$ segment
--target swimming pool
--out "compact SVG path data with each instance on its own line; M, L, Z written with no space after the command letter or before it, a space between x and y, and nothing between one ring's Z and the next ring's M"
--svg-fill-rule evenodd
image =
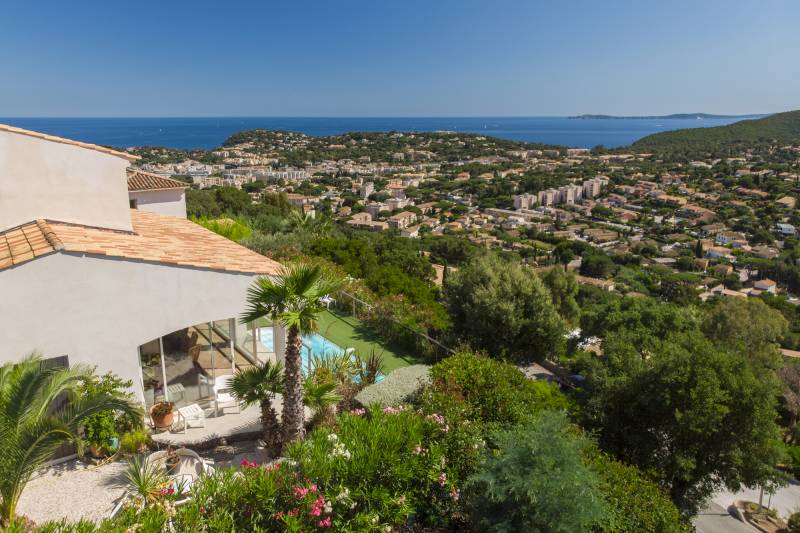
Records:
M312 353L318 357L322 357L344 353L345 350L339 346L318 333L314 333L309 335L303 335L302 340L303 347L301 351L302 363L302 367L304 371L309 368L309 354ZM269 351L274 352L274 341L273 337L274 331L272 327L260 327L259 330L260 341Z

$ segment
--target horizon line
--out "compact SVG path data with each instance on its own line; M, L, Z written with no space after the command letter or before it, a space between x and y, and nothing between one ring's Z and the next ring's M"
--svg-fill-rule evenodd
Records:
M661 114L638 114L618 115L602 113L587 113L560 115L315 115L156 115L131 115L127 116L121 115L30 115L12 116L0 115L0 119L120 119L261 119L357 119L457 119L502 118L506 119L521 118L566 118L588 116L602 116L626 118L656 117L661 118L673 115L699 115L703 114L721 117L740 117L765 116L785 112L785 111L768 113L731 113L684 112Z

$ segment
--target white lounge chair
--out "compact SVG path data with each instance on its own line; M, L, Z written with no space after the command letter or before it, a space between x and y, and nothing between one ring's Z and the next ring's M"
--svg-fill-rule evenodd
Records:
M336 301L336 300L329 295L324 295L320 300L321 303L326 306L326 308L330 309L330 305Z
M177 411L178 415L177 423L183 422L183 433L185 434L189 426L191 421L200 421L201 425L200 427L205 427L205 413L199 405L195 403L178 409Z
M220 407L224 408L228 406L235 406L237 410L237 414L241 412L240 406L238 401L230 392L230 381L232 380L232 376L229 375L225 376L220 376L216 378L213 386L215 407L215 413L219 412Z

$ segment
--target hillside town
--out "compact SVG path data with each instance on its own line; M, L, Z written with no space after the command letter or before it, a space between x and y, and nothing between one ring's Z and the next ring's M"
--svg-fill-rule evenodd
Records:
M323 213L352 228L377 232L393 231L404 237L453 235L480 246L515 252L533 266L544 266L565 259L564 249L590 247L611 258L637 257L638 265L685 275L680 282L696 290L702 300L716 295L742 297L786 292L794 302L795 280L771 279L767 264L782 257L785 240L794 238L798 221L794 211L800 168L800 146L792 145L747 150L734 156L671 161L646 153L537 146L451 132L429 133L351 134L329 138L316 138L297 133L256 131L240 134L204 156L208 164L170 150L160 154L171 162L158 162L152 151L146 151L142 170L163 176L182 176L197 189L231 187L247 191L255 204L267 194L284 194L290 203L307 214ZM585 281L625 292L636 292L636 283L613 279L611 270L584 268L579 254L565 262L567 268L581 272Z

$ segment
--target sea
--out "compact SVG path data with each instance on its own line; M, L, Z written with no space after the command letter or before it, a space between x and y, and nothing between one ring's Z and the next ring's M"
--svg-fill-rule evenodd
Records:
M473 133L507 139L583 148L590 148L600 145L610 148L626 146L643 137L654 133L676 129L719 126L739 121L743 117L709 118L613 118L579 119L564 117L372 117L205 117L179 118L160 117L146 118L0 118L1 123L90 143L121 148L148 146L161 146L183 149L201 148L208 149L219 147L229 136L239 131L259 128L294 131L316 136L325 136L353 132L423 132L446 131Z

